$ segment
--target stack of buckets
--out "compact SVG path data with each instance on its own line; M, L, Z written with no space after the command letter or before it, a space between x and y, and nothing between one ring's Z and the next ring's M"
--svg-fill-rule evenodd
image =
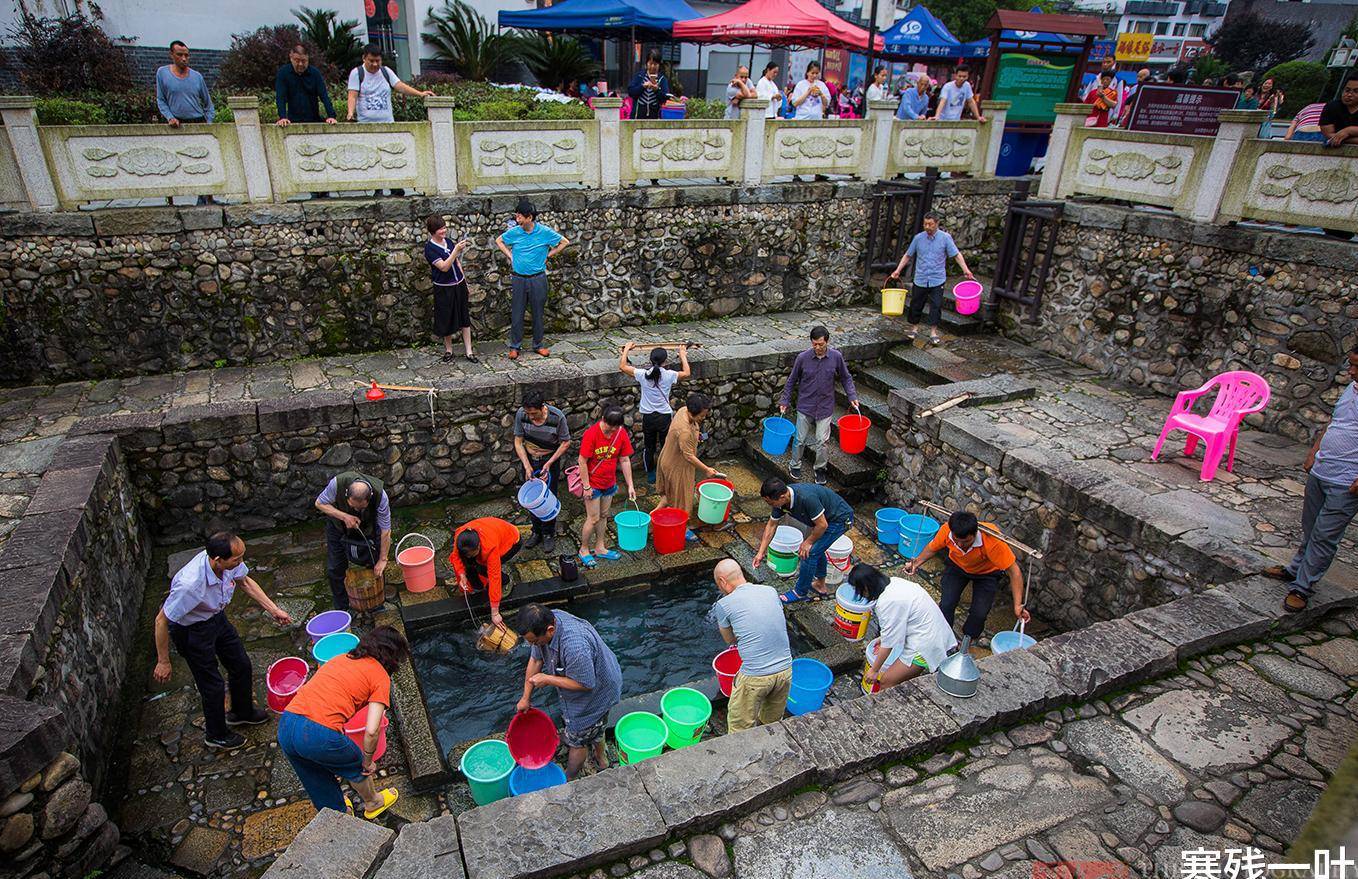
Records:
M496 739L483 740L470 747L461 757L460 768L467 781L473 800L480 806L508 797L538 791L566 783L565 771L553 761L559 742L555 723L542 711L530 708L512 719L504 741Z
M708 524L717 525L725 521L728 515L731 502L734 496L733 486L724 480L710 479L698 484L697 489L699 500L697 511L697 516L700 521Z
M312 642L312 653L318 664L322 664L337 656L348 652L357 646L359 639L349 631L352 619L348 612L337 610L330 610L317 615L307 622L306 631Z
M836 591L836 601L834 623L835 629L849 641L859 641L866 637L875 603L861 598L850 583L842 583Z
M790 577L796 572L799 559L798 552L803 539L802 533L796 527L783 525L777 527L768 552L768 565L783 578Z
M875 512L875 522L878 542L885 545L894 546L899 543L899 525L901 517L906 515L905 511L898 508L884 507Z

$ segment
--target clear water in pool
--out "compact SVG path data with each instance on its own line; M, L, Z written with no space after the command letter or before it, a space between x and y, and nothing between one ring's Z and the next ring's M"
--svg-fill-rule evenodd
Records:
M661 584L617 595L603 595L576 600L564 609L592 623L617 656L623 673L623 698L679 686L711 675L711 661L725 646L711 612L718 593L709 580ZM461 743L505 731L521 693L529 648L523 641L507 656L477 651L475 630L440 630L414 634L412 648L433 723L444 753ZM533 703L560 721L559 703L554 688L536 692ZM788 627L793 656L817 649L796 627ZM514 614L507 614L507 622L513 626Z

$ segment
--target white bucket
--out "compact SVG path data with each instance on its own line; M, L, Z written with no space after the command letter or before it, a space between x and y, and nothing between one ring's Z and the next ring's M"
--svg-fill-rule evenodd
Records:
M840 535L826 551L827 565L827 585L838 585L844 581L846 574L851 566L851 559L853 547L853 541L846 535Z
M770 544L770 549L786 553L797 553L803 541L802 531L792 526L781 525L777 527L775 534Z

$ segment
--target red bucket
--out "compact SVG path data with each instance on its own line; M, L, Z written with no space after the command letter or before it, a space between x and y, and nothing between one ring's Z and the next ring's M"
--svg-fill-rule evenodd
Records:
M871 420L865 416L857 414L847 414L838 419L839 443L841 450L847 454L858 454L863 452L866 448L868 433L871 426Z
M653 546L658 554L668 554L682 551L685 547L685 537L688 521L688 514L679 509L671 507L661 507L651 514L653 533Z
M364 705L344 724L344 732L362 750L364 746L364 739L369 705ZM384 713L380 726L378 741L373 757L374 762L380 760L385 753L387 746L387 738L386 734L389 723L389 717Z
M559 743L559 735L554 722L545 712L531 707L526 711L516 714L511 720L506 736L506 743L515 762L526 769L533 770L542 768L554 759Z
M717 655L712 664L717 677L719 686L723 695L729 697L732 691L735 677L742 665L743 661L736 646L731 646Z
M266 698L268 707L275 712L283 712L297 691L306 680L309 674L309 665L300 657L285 657L270 664L266 674L267 693Z
M725 479L718 478L704 479L695 485L695 491L700 489L702 485L709 483L715 483L726 487L732 490L734 495L735 487L733 483ZM728 504L726 514L722 523L729 521L734 503L734 496L732 503Z

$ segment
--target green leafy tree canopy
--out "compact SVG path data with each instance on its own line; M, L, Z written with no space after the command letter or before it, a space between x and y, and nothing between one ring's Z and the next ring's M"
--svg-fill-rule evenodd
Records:
M595 77L599 69L596 61L584 46L573 38L559 36L551 37L541 33L521 38L522 53L526 65L544 88L557 88L573 80L585 82Z
M1005 9L1027 11L1036 7L1049 13L1055 5L1053 0L990 0L949 0L949 2L930 6L930 10L940 19L959 40L965 42L989 36L986 25L996 9Z
M315 46L325 61L332 65L343 75L361 63L363 44L357 33L359 22L355 19L340 20L334 10L304 7L291 11L301 24L301 30L304 41Z
M1228 19L1207 41L1216 56L1236 70L1262 71L1304 55L1313 47L1314 41L1309 24L1287 22L1267 19L1251 12Z
M496 70L513 59L517 52L519 40L511 35L495 33L490 24L464 0L446 0L440 10L431 9L426 18L426 26L431 29L422 33L423 41L433 48L436 57L450 62L458 74L468 79L488 80Z

